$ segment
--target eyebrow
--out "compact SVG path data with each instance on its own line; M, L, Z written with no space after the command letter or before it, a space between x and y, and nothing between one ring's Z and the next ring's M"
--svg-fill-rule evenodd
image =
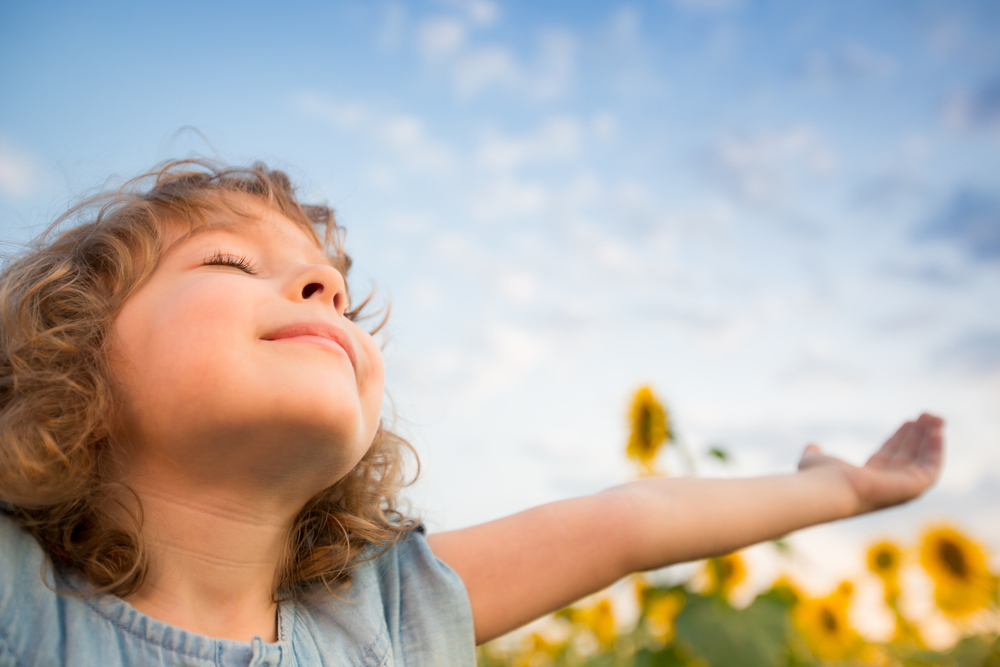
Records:
M197 237L208 233L221 232L235 236L247 236L254 237L257 242L263 245L269 238L267 234L261 233L259 226L237 221L226 221L222 222L214 222L212 226L202 225L190 229L188 233L177 240L161 254L161 258L165 257L185 243ZM319 246L317 246L318 255L323 258L322 262L340 271L339 267L335 264L333 259Z

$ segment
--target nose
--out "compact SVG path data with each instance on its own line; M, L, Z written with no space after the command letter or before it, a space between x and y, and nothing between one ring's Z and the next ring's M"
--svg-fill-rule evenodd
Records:
M297 275L291 288L291 297L297 300L320 300L333 305L338 315L343 315L347 307L348 302L345 278L336 268L325 264L310 264Z

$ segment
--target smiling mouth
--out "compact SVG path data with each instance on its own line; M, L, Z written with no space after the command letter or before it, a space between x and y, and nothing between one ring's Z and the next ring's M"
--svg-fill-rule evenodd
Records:
M286 341L312 344L335 350L346 356L356 370L356 362L352 343L347 333L342 329L327 322L319 321L311 321L292 324L281 328L261 338L270 342L277 342Z
M351 360L347 352L338 342L322 336L313 334L302 334L298 335L267 340L270 342L291 342L310 343L336 351Z

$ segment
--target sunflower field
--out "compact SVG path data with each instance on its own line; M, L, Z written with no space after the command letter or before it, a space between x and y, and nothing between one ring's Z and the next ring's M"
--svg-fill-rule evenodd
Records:
M852 624L848 613L856 583L845 580L824 596L809 597L785 574L744 607L732 604L733 590L747 578L747 561L739 552L703 561L695 578L662 586L643 575L632 576L629 623L622 624L617 608L623 607L620 595L602 594L562 610L532 626L539 631L515 633L478 648L479 667L800 667L829 665L895 667L1000 667L1000 610L998 606L998 575L990 570L985 548L957 527L941 523L926 526L914 545L883 540L868 546L866 576L878 582L885 612L895 621L891 639L877 643L864 638ZM630 435L625 454L637 463L639 475L662 475L655 462L661 449L676 443L667 411L649 387L641 387L633 396L629 413ZM900 575L904 566L919 567L933 586L933 608L916 614L906 602ZM947 648L929 648L924 627L929 613L951 625L958 640ZM728 454L716 447L709 454L725 461ZM692 457L682 452L681 456L693 473ZM785 551L788 545L779 541L776 546Z

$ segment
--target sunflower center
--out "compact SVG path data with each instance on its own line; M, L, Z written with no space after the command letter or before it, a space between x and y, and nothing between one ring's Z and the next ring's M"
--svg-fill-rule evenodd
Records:
M645 406L640 410L637 421L636 427L644 449L651 449L652 445L652 416L650 410Z
M839 629L839 623L837 618L829 609L824 607L821 611L821 618L820 618L823 628L831 634L836 634Z
M939 548L939 554L941 559L956 578L965 579L968 574L968 569L964 554L958 545L950 541L941 541Z
M890 553L884 551L877 554L876 563L879 570L888 570L893 566L894 560Z

